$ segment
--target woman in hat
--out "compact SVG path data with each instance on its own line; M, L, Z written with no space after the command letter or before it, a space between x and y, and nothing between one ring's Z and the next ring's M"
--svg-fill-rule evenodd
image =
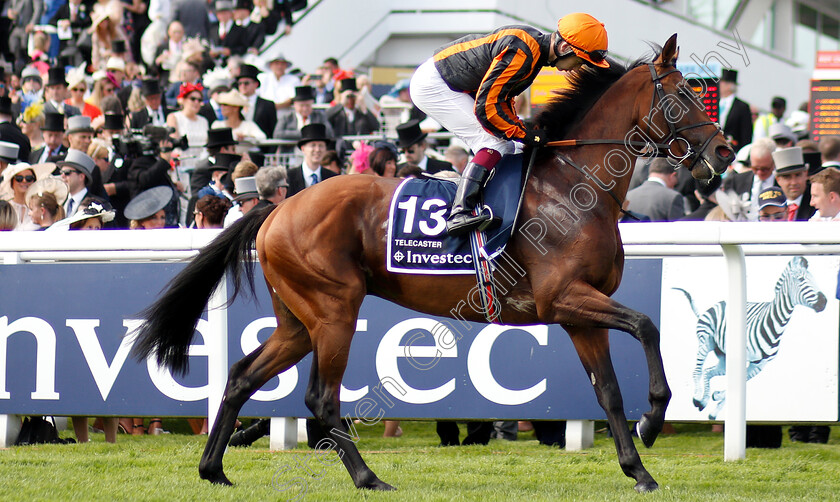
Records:
M179 92L177 99L181 109L167 116L167 126L174 128L174 137L187 136L189 148L181 152L181 166L186 169L193 168L197 163L200 157L204 152L204 147L207 142L209 125L207 119L199 114L203 103L203 86L199 83L182 83Z
M43 101L40 100L28 105L23 111L18 118L19 127L23 133L29 139L32 151L39 149L44 145L44 141L41 129L45 122L44 105Z
M105 8L98 9L94 8L92 19L92 24L90 28L92 47L92 65L94 69L105 69L106 62L114 54L113 47L115 41L120 40L127 42L125 35L120 25L120 15L108 12L111 9ZM113 1L104 3L113 3Z
M132 199L126 207L125 212L126 218L130 220L129 229L160 229L165 228L166 222L166 216L165 209L170 203L173 198L174 190L168 186L156 186L140 193Z
M32 222L26 200L26 192L37 179L48 176L54 165L40 165L32 166L24 161L7 168L3 174L4 179L0 187L0 193L6 194L5 198L10 202L17 214L18 221L17 230L35 230L39 227Z
M94 87L90 95L86 100L86 102L94 106L102 113L102 100L110 96L114 96L117 88L117 81L105 71L98 71L93 74ZM98 114L96 118L100 118Z
M556 32L548 33L526 25L506 26L487 34L468 35L442 47L415 72L410 83L411 98L420 109L465 142L475 155L462 174L447 224L449 235L462 235L488 221L491 215L472 215L474 206L491 171L503 156L515 152L514 140L532 147L544 146L549 140L543 131L527 129L516 112L514 99L532 83L544 66L551 66L561 71L576 71L585 64L606 68L610 67L606 59L608 44L607 33L602 23L586 13L572 13L558 20Z
M30 217L33 223L39 226L38 230L44 230L65 217L64 209L62 205L65 200L59 198L54 191L40 190L32 190L37 187L34 184L27 192L26 198ZM48 180L63 184L66 198L66 184L54 178L48 178L42 181Z
M87 89L86 77L84 67L81 66L70 71L67 76L69 97L65 100L65 104L72 105L80 110L82 115L91 118L91 120L95 119L102 114L98 106L85 100Z
M219 103L224 120L213 121L212 128L218 128L231 127L234 138L238 141L244 141L255 142L264 141L267 137L265 133L253 121L245 120L242 110L248 106L248 100L237 90L234 89L219 95L216 101Z

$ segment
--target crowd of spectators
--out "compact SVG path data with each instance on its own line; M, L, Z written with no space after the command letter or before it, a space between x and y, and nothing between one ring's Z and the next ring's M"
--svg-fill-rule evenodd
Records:
M267 37L294 29L290 2L281 0L39 0L16 0L4 3L0 29L0 129L0 230L223 228L256 207L272 205L330 177L349 174L404 177L443 172L461 173L471 153L455 140L442 155L436 151L428 133L440 128L412 103L405 79L379 99L374 98L369 76L341 68L337 59L327 57L312 74L301 74L283 54L265 58L259 51ZM737 71L725 70L721 77L720 122L738 160L710 184L694 180L686 169L677 169L664 159L638 159L624 209L641 221L708 220L739 221L840 220L840 137L825 137L818 144L808 139L806 106L786 117L786 100L776 97L765 115L737 98ZM394 142L386 141L381 109L402 106ZM786 200L764 207L759 204L762 191L776 187ZM398 435L398 424L389 424L388 435ZM376 133L376 141L355 138ZM116 425L108 420L109 441ZM515 436L516 423L506 425Z

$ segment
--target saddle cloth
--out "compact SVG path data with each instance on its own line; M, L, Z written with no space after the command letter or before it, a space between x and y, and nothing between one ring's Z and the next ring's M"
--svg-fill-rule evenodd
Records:
M407 179L401 183L395 192L390 205L387 244L387 269L391 272L411 274L435 274L440 275L475 274L475 266L470 246L469 234L458 237L450 237L446 231L446 224L457 187L455 180L425 177ZM522 186L522 154L505 156L496 167L493 176L488 182L484 190L485 205L489 206L495 216L502 219L501 225L485 232L485 245L479 250L486 259L492 259L502 252L512 233Z

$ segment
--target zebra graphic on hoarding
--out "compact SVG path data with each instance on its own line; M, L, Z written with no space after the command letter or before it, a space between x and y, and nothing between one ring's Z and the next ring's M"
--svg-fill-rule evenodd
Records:
M776 284L774 299L769 302L748 302L746 316L747 381L757 375L778 353L780 340L796 306L801 305L820 313L826 307L826 297L819 289L808 267L808 261L802 257L795 257L790 260ZM709 405L710 379L725 374L726 301L720 301L701 314L697 310L690 294L682 288L672 288L684 294L697 318L696 333L698 341L698 351L693 376L695 389L693 403L701 412ZM708 413L711 420L716 418L725 401L725 391L715 391L710 397L717 405ZM717 364L706 367L707 358L713 350L718 359Z

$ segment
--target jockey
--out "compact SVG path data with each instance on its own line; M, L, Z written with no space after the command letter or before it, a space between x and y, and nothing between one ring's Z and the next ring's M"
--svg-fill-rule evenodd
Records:
M562 71L573 71L587 63L607 69L610 65L605 59L608 47L607 34L603 24L588 14L572 13L558 20L558 30L548 35L530 26L507 26L485 35L468 35L438 49L434 55L417 69L410 82L410 94L415 105L465 142L475 154L462 174L447 224L448 234L455 236L466 233L490 220L490 214L471 215L491 170L504 155L514 153L514 140L536 148L548 142L544 131L527 130L515 111L514 98L529 87L543 66L552 66Z

